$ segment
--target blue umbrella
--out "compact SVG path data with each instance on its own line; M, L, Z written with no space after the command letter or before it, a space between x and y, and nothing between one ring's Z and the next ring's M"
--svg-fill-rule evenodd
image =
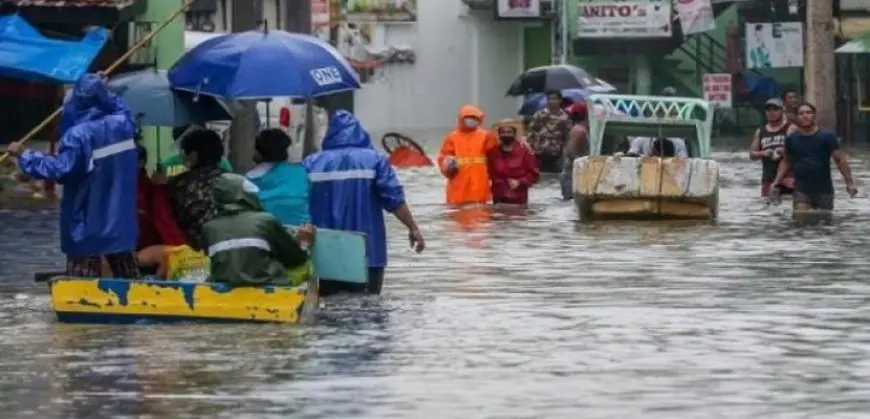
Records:
M231 120L232 116L228 110L213 97L207 97L195 98L192 93L176 91L170 88L169 81L165 71L149 70L140 71L122 74L112 78L108 83L108 88L118 94L131 109L133 115L141 125L154 126L167 126L174 127L219 120Z
M518 113L519 115L530 116L536 112L543 109L547 106L547 96L543 93L534 93L526 96L522 106ZM592 93L584 89L566 89L562 91L563 98L568 101L575 102L585 100L588 95Z
M313 36L276 30L263 32L252 31L222 35L203 42L183 56L169 72L169 78L174 88L196 93L231 99L258 99L282 96L311 98L360 88L357 74L335 48Z

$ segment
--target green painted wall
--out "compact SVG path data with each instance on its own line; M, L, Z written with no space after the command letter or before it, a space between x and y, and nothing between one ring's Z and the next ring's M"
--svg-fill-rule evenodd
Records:
M155 37L150 46L152 54L156 54L156 65L158 69L168 69L184 54L184 30L185 24L183 14L172 22ZM159 155L160 159L164 159L171 154L172 138L172 131L170 127L143 127L143 142L148 150L149 158L149 166L153 168ZM153 22L152 28L155 28L180 9L182 4L182 0L147 0L147 11L135 19L140 22Z
M523 39L524 41L524 69L528 69L536 67L550 65L552 58L552 53L553 35L552 26L550 22L537 26L528 26L524 27Z

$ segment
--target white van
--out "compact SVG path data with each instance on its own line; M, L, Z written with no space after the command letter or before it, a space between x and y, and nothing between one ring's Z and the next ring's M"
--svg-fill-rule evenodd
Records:
M293 144L290 149L290 158L294 161L301 159L302 145L305 135L306 106L304 99L294 99L287 97L275 97L267 101L258 101L256 107L260 122L260 129L273 128L281 128L292 138ZM224 33L214 33L191 31L184 31L184 43L185 53L206 40L222 35ZM328 114L323 108L315 107L315 137L319 146L325 134L328 121ZM210 128L222 133L223 137L227 139L229 122L216 122L208 124Z

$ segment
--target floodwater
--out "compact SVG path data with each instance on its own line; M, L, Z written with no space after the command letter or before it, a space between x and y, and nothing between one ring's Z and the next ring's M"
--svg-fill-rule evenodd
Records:
M721 218L718 224L659 222L605 222L579 226L573 205L560 201L555 177L545 179L533 193L534 206L525 214L490 213L481 209L448 213L441 205L443 180L432 169L401 173L411 204L429 244L425 254L411 254L399 222L389 220L391 263L384 295L379 298L331 298L311 325L296 327L265 325L84 326L55 324L44 287L31 284L31 271L59 266L54 215L51 211L0 211L0 403L4 418L579 418L858 418L870 415L870 295L868 254L870 230L866 193L848 200L839 181L835 224L828 226L794 226L787 207L764 208L757 197L758 165L747 161L744 154L726 150L714 156L722 163ZM870 185L865 159L852 161L860 185Z

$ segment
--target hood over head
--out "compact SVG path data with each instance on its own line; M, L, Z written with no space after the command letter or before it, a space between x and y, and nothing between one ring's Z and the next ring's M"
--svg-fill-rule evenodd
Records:
M88 73L78 80L74 87L66 96L62 110L61 135L73 126L78 124L121 112L129 113L129 109L118 96L108 90L102 77L96 74Z
M350 112L346 110L337 110L331 119L326 134L321 146L325 150L347 148L373 148L372 141L369 134L365 130L359 120Z
M253 183L243 176L231 173L224 173L215 180L212 193L221 215L226 215L252 211L259 212L264 210L260 202L258 195L259 189Z
M480 120L479 127L482 127L484 123L485 115L483 111L479 108L473 105L465 105L460 108L458 115L457 124L459 130L464 131L468 130L463 126L462 119L469 117L474 117Z

